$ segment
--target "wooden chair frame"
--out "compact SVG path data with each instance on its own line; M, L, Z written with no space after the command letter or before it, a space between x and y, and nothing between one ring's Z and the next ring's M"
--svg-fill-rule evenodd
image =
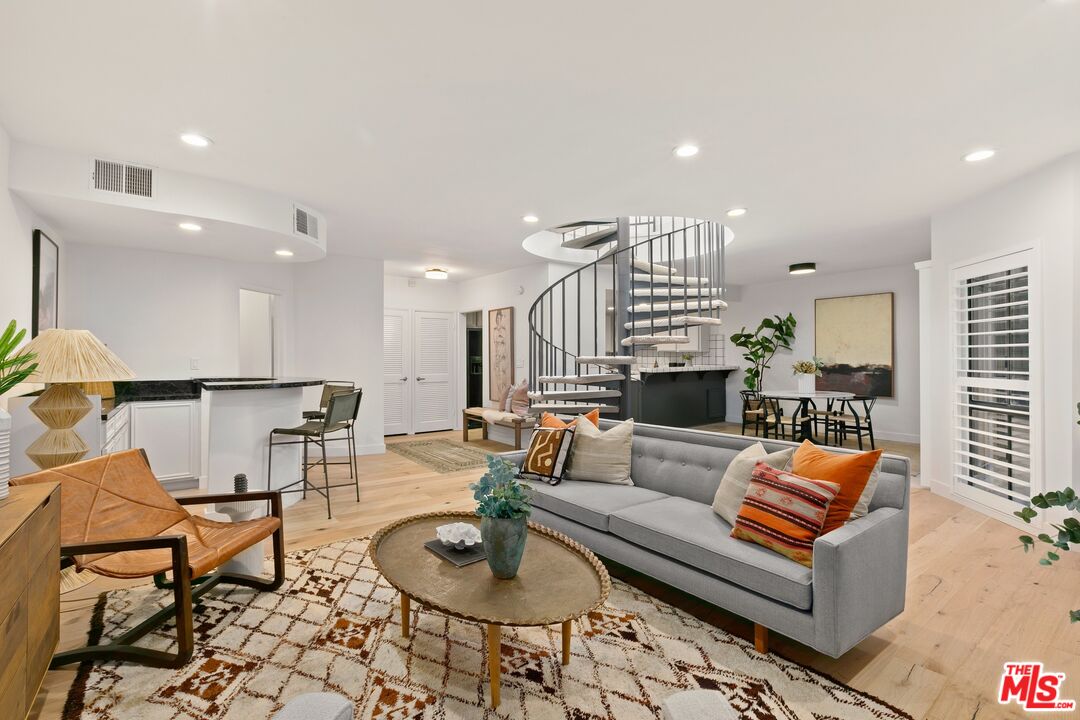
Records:
M61 557L89 554L122 552L147 549L166 548L171 551L173 583L165 583L165 573L154 575L155 586L173 591L174 602L109 643L82 647L55 654L50 664L50 670L72 663L90 660L114 660L129 661L154 667L181 668L191 659L194 650L193 619L193 602L221 582L268 591L279 589L284 581L284 537L282 524L273 534L274 574L272 579L218 571L196 579L191 578L188 557L187 538L183 535L156 536L80 543L60 546ZM229 493L175 498L180 505L206 504L224 502L268 500L272 517L282 518L281 494L276 491L256 491L245 493ZM134 643L172 618L176 620L178 649L175 654L138 646Z

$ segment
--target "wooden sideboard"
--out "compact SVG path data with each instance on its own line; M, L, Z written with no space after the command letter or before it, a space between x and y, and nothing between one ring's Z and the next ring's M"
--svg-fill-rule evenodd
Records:
M31 709L59 639L60 535L60 486L54 482L11 488L8 498L0 500L0 640L0 718L23 719Z

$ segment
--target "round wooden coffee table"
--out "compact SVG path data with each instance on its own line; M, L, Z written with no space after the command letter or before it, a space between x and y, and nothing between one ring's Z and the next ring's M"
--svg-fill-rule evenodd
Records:
M435 527L452 522L468 522L479 527L479 518L470 512L440 512L407 517L380 529L371 540L369 552L374 564L390 584L400 592L402 636L409 636L410 602L414 600L428 608L447 615L487 625L488 661L492 707L499 706L501 626L539 626L560 624L562 636L562 665L569 664L572 621L603 604L610 591L610 579L606 569L593 553L565 535L531 522L522 562L517 575L511 579L499 579L493 576L485 560L459 568L423 547L423 543L436 537Z

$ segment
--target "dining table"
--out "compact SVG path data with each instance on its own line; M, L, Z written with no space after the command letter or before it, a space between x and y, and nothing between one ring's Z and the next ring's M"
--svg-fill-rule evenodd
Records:
M759 394L763 397L777 400L798 402L799 406L793 416L793 435L795 422L799 425L799 439L818 443L813 434L813 423L809 411L811 405L817 408L817 401L825 401L826 409L831 410L834 402L838 401L849 400L856 398L855 393L836 391L824 391L802 392L795 390L762 390Z

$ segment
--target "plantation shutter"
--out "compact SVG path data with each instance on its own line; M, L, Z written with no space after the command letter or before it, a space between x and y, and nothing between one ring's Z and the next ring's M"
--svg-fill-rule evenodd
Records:
M952 298L954 423L953 428L953 484L956 493L1005 513L1012 513L1038 492L1037 414L1033 394L1033 377L1037 372L1034 284L1034 250L1026 250L956 269L953 274Z

